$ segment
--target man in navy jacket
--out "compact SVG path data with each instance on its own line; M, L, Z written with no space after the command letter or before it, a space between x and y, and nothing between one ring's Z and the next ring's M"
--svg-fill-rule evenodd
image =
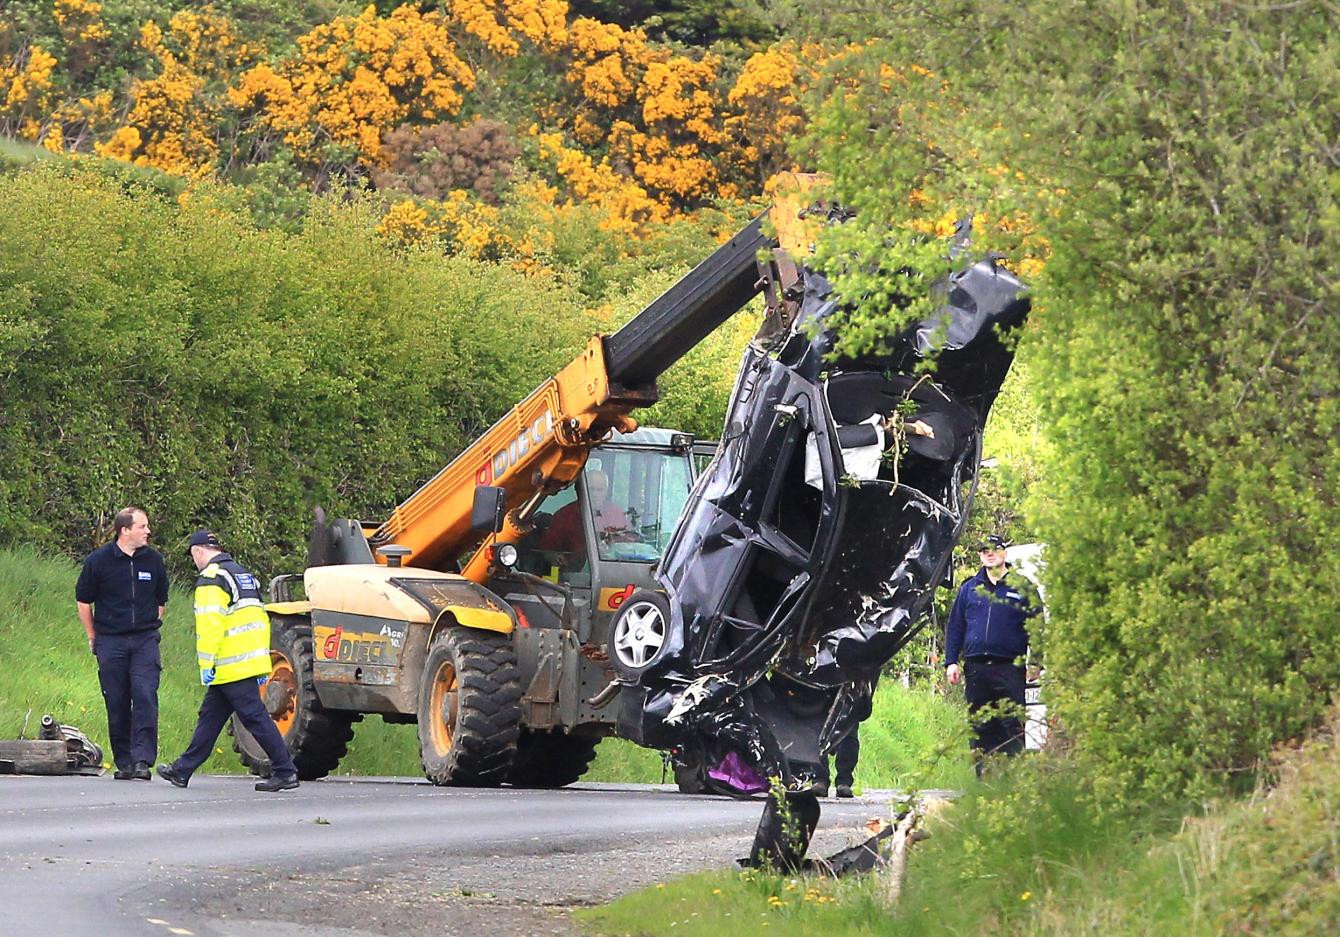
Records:
M97 659L99 680L107 711L109 739L116 767L115 779L151 780L150 767L157 755L158 691L161 670L160 629L169 591L163 556L147 545L150 534L149 519L142 509L129 507L117 512L114 521L114 540L95 550L85 559L75 590L77 609L91 651Z
M1005 563L1007 539L993 534L980 544L981 570L962 584L952 606L946 632L946 674L950 685L965 680L965 693L972 715L989 706L987 718L974 719L975 736L971 745L977 754L977 768L980 775L983 755L1001 752L1013 756L1024 749L1023 726L1018 714L1024 711L1026 678L1024 660L1030 646L1027 622L1042 610L1035 586Z

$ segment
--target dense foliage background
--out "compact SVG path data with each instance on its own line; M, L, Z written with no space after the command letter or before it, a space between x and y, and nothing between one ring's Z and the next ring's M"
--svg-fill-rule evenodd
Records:
M818 256L858 304L845 339L875 343L902 318L929 311L953 222L972 213L977 250L999 250L1032 285L1035 310L989 433L987 473L973 527L1048 542L1048 696L1103 805L1212 794L1268 777L1268 748L1313 724L1340 682L1340 594L1327 581L1340 556L1340 326L1335 318L1340 61L1335 8L1315 1L1257 7L1221 2L1059 4L842 0L817 10L788 2L567 4L558 0L456 0L408 5L223 0L210 6L130 0L14 0L0 17L0 537L76 554L101 538L116 507L144 502L168 544L199 522L220 526L249 560L270 572L300 556L310 505L378 517L596 332L612 330L761 208L776 170L823 170L856 219L823 235ZM667 374L652 421L714 436L751 321L746 313Z
M1061 720L1081 751L1098 758L1105 793L1141 799L1179 793L1200 795L1255 779L1271 741L1293 736L1315 720L1340 681L1336 650L1340 592L1324 584L1340 556L1334 532L1340 527L1340 325L1332 258L1340 247L1335 140L1340 137L1335 9L1309 2L1259 8L1199 0L1153 5L1100 2L1078 18L1067 5L1039 0L1014 5L894 3L887 38L872 40L826 104L813 139L857 221L833 233L829 257L883 252L904 261L896 276L870 265L839 280L844 291L879 297L939 275L943 262L927 256L923 234L944 217L977 212L981 241L1033 266L1032 386L1050 444L1028 507L1035 532L1046 541L1052 618L1047 654ZM869 323L885 311L874 302L861 310Z

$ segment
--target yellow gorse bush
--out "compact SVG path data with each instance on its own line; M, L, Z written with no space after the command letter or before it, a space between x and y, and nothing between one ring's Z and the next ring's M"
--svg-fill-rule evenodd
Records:
M206 5L142 24L139 45L146 57L145 76L129 84L129 101L109 89L79 96L63 93L97 59L110 35L102 4L93 0L51 0L59 48L22 45L0 69L0 129L58 150L94 149L98 154L195 178L288 154L300 173L320 187L330 176L368 177L388 164L387 134L451 120L479 95L499 95L497 80L518 56L549 81L536 99L520 102L532 110L530 162L553 191L548 211L570 205L596 209L600 228L636 237L715 200L729 201L758 190L776 172L800 168L791 151L809 126L804 102L823 76L843 84L842 61L867 49L779 42L734 65L710 52L655 42L643 31L572 14L566 0L451 0L427 12L408 4L383 15L371 4L357 14L339 16L297 37L290 51L278 55L242 37L233 21ZM436 205L415 201L424 218L397 206L386 215L385 236L402 243L434 242L474 256L509 256L530 264L544 253L543 237L510 239L496 232L496 219L465 195L452 194ZM877 72L881 87L894 97L911 82L939 81L924 67L886 64ZM941 195L929 185L919 230L940 236L953 225Z
M256 126L278 135L300 160L317 166L327 161L329 144L347 151L357 164L380 165L382 136L404 121L431 121L455 114L475 81L474 71L459 55L446 17L439 12L421 13L412 6L401 6L386 17L379 17L370 5L359 17L339 17L299 38L297 54L275 65L261 64L245 73L228 94L228 100Z
M122 125L106 141L93 147L99 154L180 175L198 177L213 173L218 160L218 128L221 117L220 90L239 70L264 53L261 47L243 41L227 18L212 12L179 11L170 20L166 32L151 20L142 26L139 43L157 60L159 75L136 83L132 90L133 103Z
M0 106L0 128L19 138L37 142L44 132L45 117L54 108L56 97L53 86L53 73L57 63L55 57L45 51L40 46L34 45L20 50L7 65L0 67L0 93L4 94Z

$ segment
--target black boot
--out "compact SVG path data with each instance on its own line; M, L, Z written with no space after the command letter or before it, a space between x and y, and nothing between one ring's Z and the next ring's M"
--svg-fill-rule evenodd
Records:
M168 781L173 785L180 788L187 788L191 775L181 772L172 765L167 763L158 765L157 772L159 776Z
M299 780L297 775L275 775L269 778L261 780L254 785L255 791L268 792L274 792L295 789L299 787Z

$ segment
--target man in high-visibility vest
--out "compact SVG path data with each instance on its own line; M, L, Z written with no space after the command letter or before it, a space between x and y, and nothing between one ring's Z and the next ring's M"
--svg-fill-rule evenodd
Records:
M193 737L186 751L172 763L158 765L157 773L177 787L186 787L194 771L207 760L226 721L234 713L263 748L272 763L272 776L255 784L257 791L282 791L299 787L298 771L282 737L256 691L271 674L270 628L256 578L221 549L217 537L208 530L197 530L188 541L192 558L200 572L194 595L198 665L202 684L207 687Z

